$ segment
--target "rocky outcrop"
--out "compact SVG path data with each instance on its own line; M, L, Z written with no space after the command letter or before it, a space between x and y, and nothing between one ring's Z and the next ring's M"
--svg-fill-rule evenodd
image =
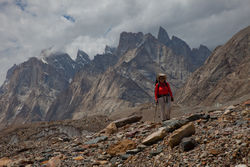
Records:
M106 45L104 53L107 54L115 54L116 49L117 48L113 47Z
M93 71L97 72L98 73L104 73L108 68L112 67L117 63L118 59L118 57L116 55L108 53L104 53L106 54L97 54L92 61L93 68L92 66Z
M206 59L211 55L211 51L205 46L204 45L200 45L199 48L193 48L191 51L191 61L194 67L193 66L194 70L203 65Z
M84 53L79 50L78 57L79 62L77 63L71 59L69 55L64 53L55 53L45 54L45 51L43 51L39 58L31 58L27 61L19 65L13 66L8 72L6 80L1 89L2 93L0 97L0 113L1 117L0 122L1 126L11 124L45 120L53 103L55 108L59 105L53 102L57 99L58 95L67 90L72 80L76 73L83 66L78 63L85 57L87 62L90 61L86 55L80 55ZM84 84L80 84L79 86L88 88L88 83Z
M45 120L49 121L54 120L61 120L65 119L72 118L74 113L78 109L79 105L83 100L83 99L88 92L92 87L94 82L92 77L94 77L95 76L90 77L88 73L81 71L80 72L76 74L68 88L61 92L60 92L56 98L49 107L48 111L45 117Z
M201 68L194 72L182 89L178 92L178 96L177 100L179 104L184 105L215 105L219 105L227 102L236 100L241 97L245 98L250 97L250 89L249 85L250 83L249 79L250 75L250 34L250 26L242 30L232 37L226 44L215 49L212 54Z
M69 83L70 71L66 72L58 69L61 67L69 67L68 64L63 65L59 67L55 67L49 64L45 63L40 60L36 58L32 58L22 64L17 66L8 80L8 83L4 85L4 93L0 97L0 112L1 118L0 120L1 124L24 123L24 122L39 121L43 120L47 112L49 107L58 94L63 90L67 88Z
M68 79L73 78L73 77L78 70L80 68L76 65L78 64L73 60L71 58L68 54L64 53L54 53L47 56L41 58L42 62L46 64L46 63L54 67L58 72L63 74L67 80Z

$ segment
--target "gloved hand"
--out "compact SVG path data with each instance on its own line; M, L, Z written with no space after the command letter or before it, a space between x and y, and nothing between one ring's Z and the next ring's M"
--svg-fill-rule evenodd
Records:
M174 100L174 98L172 96L171 99L172 103Z
M158 100L159 99L155 100L155 103L158 104Z

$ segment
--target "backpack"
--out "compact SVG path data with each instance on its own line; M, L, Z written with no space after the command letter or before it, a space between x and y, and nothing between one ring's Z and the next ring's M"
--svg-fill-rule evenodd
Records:
M158 82L157 95L158 98L159 96L158 92L159 92L160 83L156 77L155 85L155 87ZM168 88L168 85L165 79L164 81L165 84Z

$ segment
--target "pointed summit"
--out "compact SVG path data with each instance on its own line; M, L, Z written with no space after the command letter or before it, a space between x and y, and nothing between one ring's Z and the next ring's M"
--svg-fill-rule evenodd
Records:
M120 35L119 46L118 44L117 52L118 56L119 56L125 53L127 50L132 49L134 48L142 42L143 38L143 33L141 32L136 33L126 32L122 32Z
M77 53L77 57L76 57L75 61L80 67L84 67L86 63L87 64L91 62L91 61L88 55L88 54L83 51L79 49Z
M78 50L76 60L76 62L81 61L90 62L90 58L89 58L88 54L81 50Z
M106 45L105 50L105 54L114 54L116 50L116 49L117 48Z
M164 44L168 46L170 41L170 39L166 30L160 26L158 34L158 40Z

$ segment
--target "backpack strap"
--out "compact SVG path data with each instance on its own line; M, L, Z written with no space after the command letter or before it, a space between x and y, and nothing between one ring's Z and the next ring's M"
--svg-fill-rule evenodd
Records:
M160 82L158 82L158 87L157 92L157 96L159 99L159 90Z

